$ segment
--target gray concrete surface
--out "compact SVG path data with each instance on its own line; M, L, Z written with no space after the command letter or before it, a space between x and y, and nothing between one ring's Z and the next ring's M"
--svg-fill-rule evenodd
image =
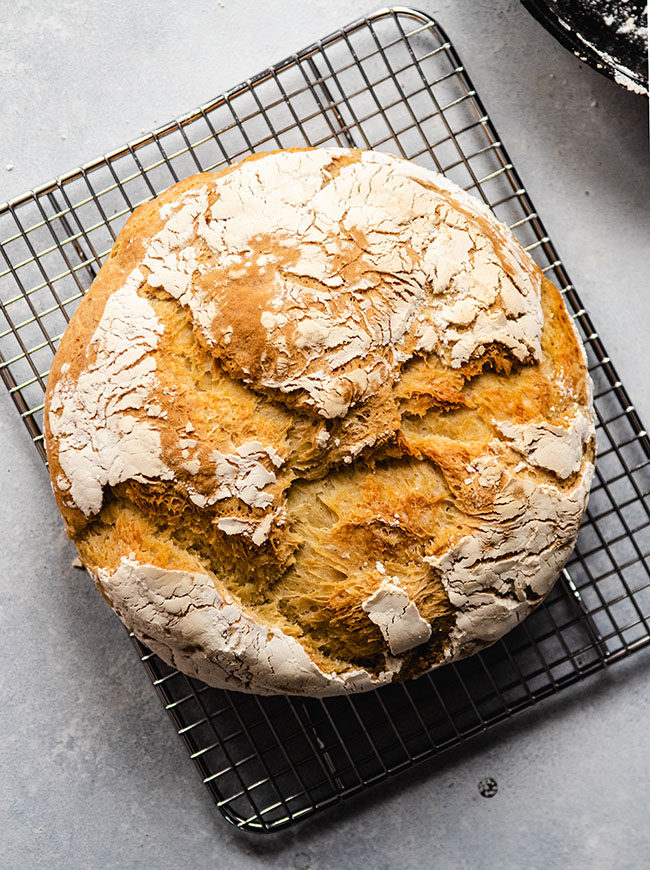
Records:
M310 868L582 868L647 868L650 851L650 656L643 652L446 756L285 833L261 839L240 834L223 823L195 773L123 631L84 573L70 569L74 555L52 501L46 475L6 395L0 395L0 641L2 648L0 711L0 868ZM77 0L0 0L0 200L16 195L204 101L274 61L373 8L373 3L354 0L225 0L221 2L81 2ZM458 47L642 415L649 421L647 346L650 331L648 217L647 107L643 99L623 91L564 52L514 0L420 0L420 7L437 16ZM499 795L487 801L478 794L477 781L486 775L499 781Z

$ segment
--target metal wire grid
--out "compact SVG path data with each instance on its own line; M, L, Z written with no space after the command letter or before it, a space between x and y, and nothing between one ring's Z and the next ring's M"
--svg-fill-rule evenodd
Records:
M650 642L650 507L650 441L461 62L442 29L424 13L398 8L381 10L333 34L189 114L119 150L0 208L0 307L6 323L0 332L0 373L42 458L43 391L55 348L76 304L89 286L128 215L138 205L192 172L219 168L252 152L292 146L340 144L390 151L443 172L490 205L563 292L586 346L595 392L599 457L589 506L574 556L552 594L528 620L487 651L411 682L356 697L327 699L265 698L212 689L169 668L135 641L143 663L204 781L227 820L247 830L269 831L289 824L460 742Z

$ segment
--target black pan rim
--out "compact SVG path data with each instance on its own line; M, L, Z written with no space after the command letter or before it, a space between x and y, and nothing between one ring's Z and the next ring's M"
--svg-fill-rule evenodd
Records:
M648 96L648 74L642 75L626 67L620 67L615 63L609 63L593 48L581 41L573 30L568 29L560 24L560 20L556 13L550 8L551 4L542 0L519 0L526 10L564 47L581 60L603 75L620 84L615 75L622 75L643 91Z

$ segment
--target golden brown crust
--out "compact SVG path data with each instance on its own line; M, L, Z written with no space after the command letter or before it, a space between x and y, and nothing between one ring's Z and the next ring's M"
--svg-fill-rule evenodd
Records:
M593 425L584 355L559 293L493 217L442 178L395 159L366 152L299 150L252 157L235 167L191 177L134 211L62 339L48 382L44 434L55 497L80 554L124 620L165 657L213 682L261 691L299 691L318 694L357 690L391 678L411 676L489 643L541 600L572 544L586 499L593 458ZM168 600L146 591L137 565L157 566L172 577L207 577L219 596L280 637L297 640L322 676L272 677L281 666L263 663L228 678L228 649L207 664L205 642L182 640ZM151 635L135 613L145 595ZM257 185L269 196L250 217ZM195 578L185 596L189 599L206 585ZM485 558L472 552L471 541L481 539Z

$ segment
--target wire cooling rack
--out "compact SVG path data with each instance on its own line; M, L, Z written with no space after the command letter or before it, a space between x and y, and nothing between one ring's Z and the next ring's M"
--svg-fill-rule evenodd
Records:
M390 151L442 172L490 205L563 292L584 340L595 390L599 454L592 493L577 548L555 590L530 618L487 651L418 679L359 696L328 699L265 698L212 689L169 668L136 642L140 657L204 781L227 820L247 830L270 831L292 823L462 741L650 642L650 507L650 441L456 52L440 27L424 13L400 8L381 10L333 34L189 114L128 145L0 208L0 311L0 373L37 449L45 458L42 436L43 393L50 363L66 324L132 209L192 172L219 168L252 152L292 146L342 145Z

